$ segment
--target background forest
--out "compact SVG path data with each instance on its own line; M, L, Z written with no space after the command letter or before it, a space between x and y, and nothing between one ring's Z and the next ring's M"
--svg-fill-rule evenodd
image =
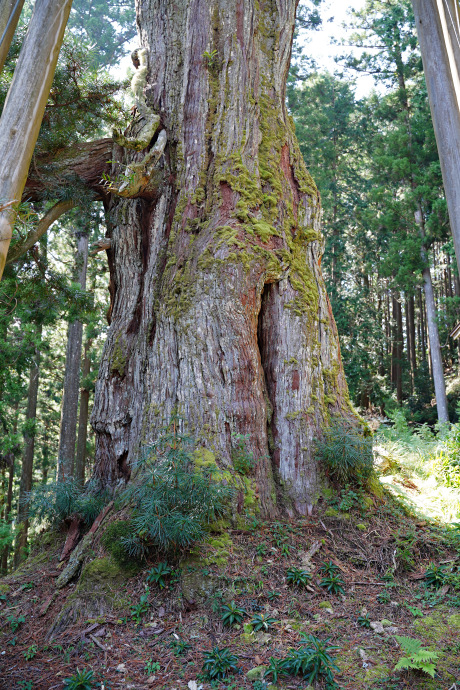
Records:
M363 10L350 13L350 45L343 45L343 55L334 74L323 71L308 52L308 36L321 22L321 1L301 4L298 21L299 28L288 85L288 105L307 166L322 195L325 250L322 265L340 337L343 358L351 399L361 412L434 427L437 417L432 376L423 275L428 269L433 283L451 421L457 421L458 344L449 335L459 319L460 287L429 106L410 2L367 1ZM57 180L52 198L42 197L22 206L8 265L0 289L0 490L2 569L11 564L15 527L25 517L23 496L35 486L55 479L58 455L73 458L75 479L81 483L90 477L93 458L93 437L89 423L94 383L106 331L109 301L106 259L97 244L105 235L102 207L70 178ZM108 2L75 1L35 155L55 154L61 147L107 134L113 125L121 126L129 109L126 83L114 79L115 69L135 34L134 8L119 0ZM57 202L72 202L74 209L24 254L18 250L31 225ZM26 2L21 23L0 81L0 101L6 95L31 8ZM376 90L360 100L355 95L356 75L372 74ZM423 216L422 227L415 217L417 209ZM24 546L25 535L16 542Z

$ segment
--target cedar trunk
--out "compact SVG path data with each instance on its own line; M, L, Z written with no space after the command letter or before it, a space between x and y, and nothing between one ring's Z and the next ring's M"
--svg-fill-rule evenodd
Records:
M307 513L316 498L320 481L313 447L331 413L350 414L347 390L340 359L338 337L320 270L323 241L320 231L320 196L304 165L285 103L285 85L290 59L297 0L137 0L140 42L150 52L146 91L147 103L159 113L168 143L155 173L155 187L131 200L112 196L107 203L111 304L111 323L96 388L92 420L97 437L95 478L112 485L129 477L131 461L137 457L141 445L149 442L177 411L190 432L225 465L231 464L232 448L239 433L248 436L248 448L260 461L257 468L258 494L264 515ZM125 163L144 157L116 145L113 158Z

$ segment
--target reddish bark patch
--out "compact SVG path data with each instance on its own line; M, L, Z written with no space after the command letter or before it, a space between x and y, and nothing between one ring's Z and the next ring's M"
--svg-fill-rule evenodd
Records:
M298 208L300 201L300 192L299 185L295 177L290 161L290 153L288 144L285 144L281 150L280 165L285 177L291 188L292 194L293 214L296 222L298 218Z
M80 535L80 526L81 520L78 518L73 518L70 526L64 546L60 557L60 561L64 560L68 557L75 547L79 539Z
M292 390L299 390L300 384L300 375L298 370L294 370L292 374Z
M236 29L237 39L240 46L243 50L245 49L244 40L244 9L243 0L238 0L236 7Z
M222 200L220 207L221 222L228 219L234 209L234 193L230 186L227 182L220 182L220 192Z

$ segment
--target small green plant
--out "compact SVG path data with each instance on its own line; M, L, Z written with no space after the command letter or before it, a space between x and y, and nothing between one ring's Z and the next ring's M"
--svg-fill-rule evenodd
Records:
M166 579L169 578L173 571L173 569L166 563L161 562L155 567L151 569L147 572L147 582L156 584L160 589L166 588Z
M340 572L340 570L338 566L331 561L327 562L323 562L319 568L319 571L324 574L322 575L328 576L333 575L336 573Z
M150 446L144 448L141 456L133 467L143 475L143 481L130 483L119 499L120 505L131 505L132 517L130 521L131 534L119 540L129 556L142 557L151 549L164 553L178 553L206 537L206 525L229 512L232 497L235 492L234 487L221 481L217 465L210 467L197 464L196 443L192 438L179 433L176 418L167 430Z
M254 458L253 453L247 450L249 439L248 435L235 435L233 438L233 447L231 452L231 456L234 468L239 473L243 475L251 475L257 463Z
M438 658L438 653L423 648L420 641L413 638L402 636L395 636L398 642L406 655L400 659L395 667L395 670L417 670L425 672L434 678L436 670L435 662Z
M370 622L371 624L370 618L368 613L364 614L362 614L358 617L357 622L357 624L361 627L368 629L370 628Z
M333 671L339 671L334 659L330 653L339 647L328 644L329 637L323 642L312 634L302 639L302 645L299 649L290 651L285 660L284 666L285 672L293 675L302 676L305 681L310 684L319 680L324 677L329 687L335 684L333 675Z
M28 649L23 652L24 657L26 660L30 660L34 658L36 655L38 651L38 649L37 645L31 645Z
M13 633L19 628L21 624L25 622L25 617L20 615L17 619L13 614L9 614L6 618L10 625L10 628Z
M433 589L438 589L442 587L446 582L446 573L445 569L440 566L436 566L432 562L428 567L425 573L424 578L427 586Z
M144 670L145 670L147 675L150 676L159 671L160 669L160 663L150 658L146 663Z
M222 607L222 620L225 625L229 626L233 626L236 624L241 624L243 619L246 614L245 610L237 605L233 600L230 604L224 604Z
M391 596L389 590L385 590L383 591L377 595L377 601L382 604L388 604L391 600Z
M373 474L372 438L364 436L360 430L348 424L340 417L324 432L324 439L316 443L318 458L323 466L327 469L329 476L340 484L345 485L351 482L365 484Z
M280 675L286 674L285 665L285 659L277 659L273 657L270 657L268 666L266 672L265 670L264 678L271 677L274 684L276 684Z
M33 682L29 680L23 680L18 682L18 689L21 690L33 690Z
M142 618L148 611L150 606L148 601L149 597L148 589L140 598L139 602L130 606L131 614L132 619L135 621L136 625L140 624Z
M64 679L64 690L93 690L93 677L94 675L92 669L80 671L77 667L77 672L72 676L70 678Z
M414 618L423 617L423 612L420 608L411 606L410 605L406 603L405 605L407 609L414 617Z
M319 583L321 587L326 589L328 592L336 595L341 594L345 594L344 587L345 583L342 577L337 573L336 573L325 576Z
M266 631L272 626L279 622L275 618L267 616L261 613L256 615L251 619L250 623L255 631L265 630Z
M204 51L203 54L203 58L207 61L207 65L209 69L210 68L213 67L215 60L217 56L217 50L213 49L215 50L209 51Z
M294 567L292 567L287 570L286 579L287 583L294 586L299 587L306 587L312 579L312 576L310 572Z
M277 591L268 591L266 595L269 601L273 601L280 597L281 597L281 593Z
M292 550L295 548L290 545L285 543L281 547L281 555L286 558L290 558L291 554L291 550Z
M189 643L184 640L180 638L176 638L171 642L170 646L173 650L175 656L179 656L186 653L192 647Z
M216 645L211 651L204 652L204 661L202 671L206 678L212 681L224 679L229 671L237 671L237 665L238 657L230 652L228 648L219 649Z
M265 543L261 543L256 546L256 554L259 556L264 556L267 552L267 544Z

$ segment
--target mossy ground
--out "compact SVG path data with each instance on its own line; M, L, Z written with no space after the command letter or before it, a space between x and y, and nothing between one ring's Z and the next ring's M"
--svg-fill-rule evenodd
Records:
M93 668L95 679L111 688L155 688L159 690L186 690L191 679L206 690L214 687L250 690L256 682L249 670L268 665L271 656L279 658L298 645L302 634L312 634L337 646L335 657L340 670L335 679L343 690L418 688L446 690L460 680L460 590L428 590L422 576L429 563L459 562L460 540L440 525L418 517L391 497L365 496L360 505L344 510L329 488L310 518L279 523L265 522L255 515L237 528L223 523L224 532L210 530L207 542L196 547L180 561L170 562L176 569L164 590L147 583L147 569L156 563L154 559L140 572L126 570L116 559L116 537L123 533L123 523L113 522L105 538L97 540L78 581L57 592L54 583L61 570L58 561L64 534L44 538L41 552L33 551L27 564L0 583L2 612L0 616L1 688L21 688L20 681L30 681L32 690L62 687L62 679L83 668ZM402 654L394 634L416 638L439 654L436 679L420 673L393 671ZM199 678L205 649L228 647L237 657L241 672L214 686ZM324 560L336 563L344 580L344 596L331 594L322 587L319 567ZM224 628L221 618L221 604L234 601L248 612L240 627ZM46 632L76 601L87 602L91 610L69 619L52 641L46 641ZM311 570L310 590L288 587L285 574L290 566ZM266 632L255 632L250 623L252 616L263 611L279 621ZM382 622L383 633L357 625L364 608L370 620ZM148 605L137 621L133 619L131 606L138 604L149 586ZM305 689L305 682L291 677L281 677L276 687ZM176 656L172 645L177 635L191 646L184 654ZM6 616L26 618L15 632ZM24 654L33 644L38 647L33 659L26 660ZM150 672L146 667L149 661L160 664L159 671ZM105 603L101 613L96 605L102 592ZM315 543L319 548L309 560L307 554ZM200 457L197 464L213 461L211 457ZM384 578L396 566L393 580Z

